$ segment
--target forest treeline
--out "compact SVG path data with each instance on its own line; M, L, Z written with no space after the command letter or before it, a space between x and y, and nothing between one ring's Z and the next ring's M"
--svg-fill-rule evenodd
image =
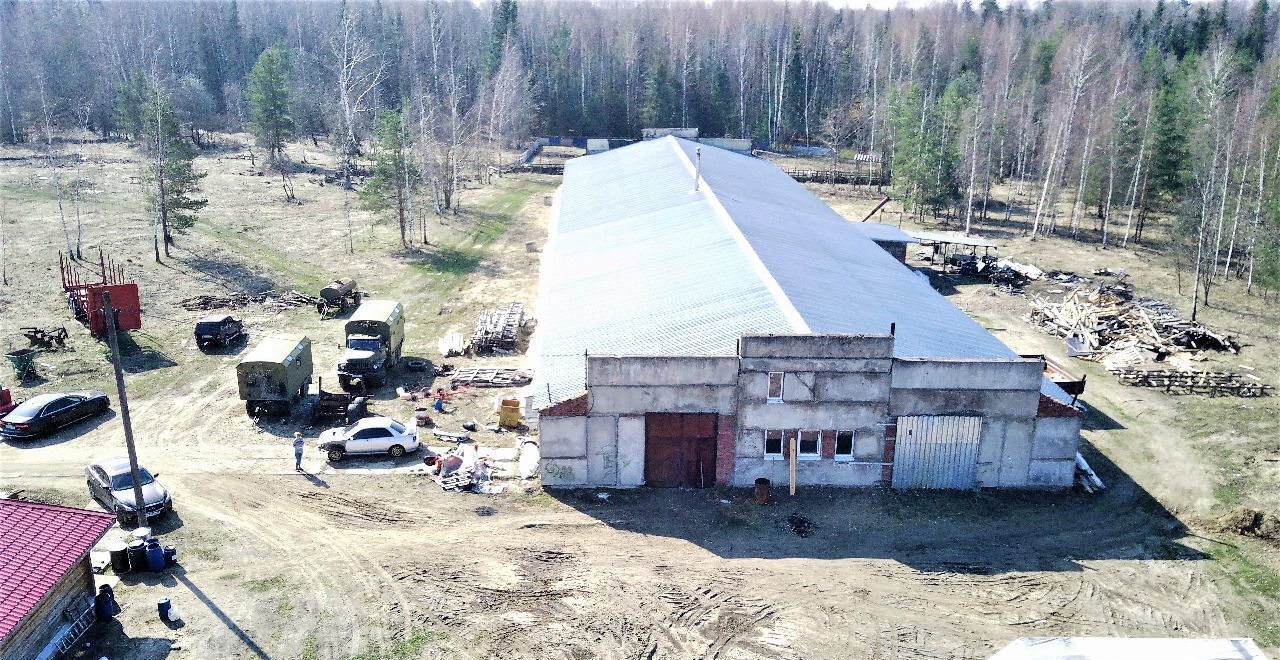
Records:
M0 141L54 145L52 133L67 127L138 142L165 172L164 158L188 159L174 133L197 149L218 132L249 130L288 185L286 141L334 144L348 188L358 158L373 162L372 178L360 196L366 205L398 213L405 242L415 240L414 209L449 210L461 176L482 175L510 156L502 152L536 134L637 138L643 127L698 126L704 136L748 137L762 144L806 143L884 156L894 194L912 213L951 221L966 231L983 223L1011 223L1013 200L1027 209L1026 231L1059 234L1108 246L1140 243L1168 252L1186 275L1197 305L1224 279L1239 278L1250 288L1280 289L1280 107L1277 11L1264 0L1003 3L965 0L915 9L849 10L812 2L566 2L546 0L492 0L488 2L2 2L0 6ZM182 171L181 188L198 191L198 174ZM156 194L150 208L164 207L169 193ZM200 202L178 195L171 203Z

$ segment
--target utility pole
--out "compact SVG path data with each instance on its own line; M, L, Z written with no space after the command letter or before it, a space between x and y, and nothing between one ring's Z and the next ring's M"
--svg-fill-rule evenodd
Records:
M130 472L133 485L134 503L138 527L147 527L145 500L143 496L139 470L128 405L117 337L117 327L115 311L111 303L109 290L104 290L102 311L106 318L108 330L108 339L115 376L119 403L130 467Z

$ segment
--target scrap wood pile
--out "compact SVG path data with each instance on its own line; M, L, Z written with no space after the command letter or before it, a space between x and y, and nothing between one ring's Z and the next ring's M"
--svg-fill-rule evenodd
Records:
M200 295L187 298L179 302L179 306L190 311L206 311L220 309L233 309L258 304L279 309L288 309L306 306L311 307L323 302L320 298L301 293L294 289L275 296L270 292L256 294L238 293L223 296L207 295Z
M1033 309L1025 319L1048 334L1077 339L1083 354L1078 356L1106 363L1108 368L1132 366L1133 362L1117 364L1106 358L1123 352L1127 357L1141 356L1141 348L1161 356L1181 351L1217 350L1238 353L1240 345L1229 336L1216 333L1201 324L1185 320L1166 302L1143 298L1131 300L1112 286L1101 286L1091 290L1075 289L1066 293L1061 302L1055 303L1039 298L1031 300Z
M1113 371L1117 376L1120 383L1132 386L1162 388L1167 394L1207 394L1213 396L1233 395L1243 397L1256 397L1268 395L1274 388L1260 382L1253 376L1230 372L1121 369Z
M512 302L508 306L483 312L478 316L476 326L470 342L471 347L476 353L514 351L522 328L525 322L524 305L519 302Z
M451 387L456 388L463 386L480 387L517 387L527 385L532 381L532 377L529 373L514 369L472 368L462 368L453 373L450 378Z

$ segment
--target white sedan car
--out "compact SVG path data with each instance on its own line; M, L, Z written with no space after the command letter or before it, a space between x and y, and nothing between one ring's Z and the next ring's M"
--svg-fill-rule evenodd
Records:
M393 458L398 458L409 452L416 451L420 445L415 432L406 428L403 424L389 417L378 416L361 419L344 428L335 428L322 432L319 438L318 447L325 452L329 461L334 462L342 460L347 454L385 454Z

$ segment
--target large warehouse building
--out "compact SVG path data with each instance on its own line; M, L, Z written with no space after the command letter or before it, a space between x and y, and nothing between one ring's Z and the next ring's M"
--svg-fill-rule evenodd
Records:
M568 162L554 205L552 224L543 260L533 356L536 380L527 393L540 414L543 483L550 486L746 486L763 476L785 484L793 467L798 485L889 485L906 488L1067 487L1073 482L1080 418L1066 394L1043 378L1041 361L1019 357L880 246L895 240L897 229L850 223L769 162L668 136Z

